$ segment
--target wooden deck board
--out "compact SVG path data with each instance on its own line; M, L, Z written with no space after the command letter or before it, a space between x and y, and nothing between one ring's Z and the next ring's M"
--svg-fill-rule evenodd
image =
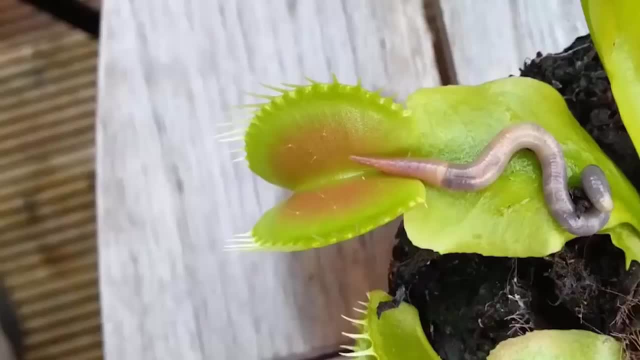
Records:
M19 0L0 0L0 186L0 273L14 303L25 332L25 360L82 359L102 351L96 251L94 181L95 85L97 65L97 43L84 34Z
M517 0L491 0L479 2L474 0L449 0L440 2L459 84L472 85L511 75L517 75L525 60L535 57L537 50L543 53L558 52L565 48L578 36L588 33L588 29L582 12L579 0L553 0L539 1Z
M230 107L252 101L245 93L251 91L265 92L258 83L303 82L304 76L327 81L333 71L341 81L353 83L360 77L364 87L396 93L401 99L417 88L440 84L420 0L269 1L227 0L153 1L109 0L103 2L99 74L97 134L97 208L101 298L106 359L268 359L333 350L347 339L339 334L352 326L340 319L368 290L386 287L390 249L397 221L361 239L314 251L290 254L239 254L220 251L225 239L249 229L262 213L284 197L285 193L253 176L244 164L231 162L241 144L218 143L213 137L223 129L216 126L238 116Z

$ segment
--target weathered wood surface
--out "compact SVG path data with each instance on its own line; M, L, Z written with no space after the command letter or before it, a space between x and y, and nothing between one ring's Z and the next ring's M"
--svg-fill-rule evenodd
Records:
M359 76L366 88L384 88L402 98L419 87L439 85L421 0L390 1L386 0L277 1L225 0L155 1L109 0L103 2L97 129L97 199L101 297L106 359L258 359L285 358L334 349L346 340L339 332L353 328L338 315L353 314L351 307L371 289L386 288L388 260L396 223L361 239L314 251L290 254L254 254L221 252L224 239L248 230L260 215L283 197L283 192L253 176L242 163L231 163L241 143L219 143L213 136L228 129L216 126L236 117L230 107L254 100L243 94L250 91L264 92L259 83L303 82L303 76L326 81L334 71L341 81L354 83Z
M465 0L446 0L441 2L442 14L452 52L458 83L471 85L511 75L517 75L525 60L534 58L537 51L546 53L563 51L577 36L589 33L580 5L580 0L549 0L541 1L519 0L489 0L485 1Z

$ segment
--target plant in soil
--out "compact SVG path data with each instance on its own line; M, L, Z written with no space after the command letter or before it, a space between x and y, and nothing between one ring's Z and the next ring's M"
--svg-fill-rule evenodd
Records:
M640 331L636 319L639 306L640 258L640 160L633 145L640 142L640 108L632 99L639 94L640 28L631 17L640 7L631 1L583 0L583 8L592 35L579 38L562 53L536 57L526 63L519 76L494 80L477 86L448 86L415 90L403 105L360 86L334 82L268 88L280 92L258 105L244 136L246 158L253 173L292 192L288 198L264 214L249 233L236 236L229 249L297 251L332 245L359 236L402 215L389 275L389 294L372 290L354 322L358 331L348 335L356 341L346 356L385 359L609 359L632 358L640 351ZM502 149L517 136L524 136L534 151L506 151L504 167L492 158L457 177L448 177L450 167L459 170L483 157L487 150ZM565 185L572 213L558 211L562 206L556 191ZM601 216L597 228L585 231L583 225L591 215ZM522 135L504 134L512 129L529 129ZM595 166L599 175L581 177ZM597 212L612 202L605 216ZM417 164L430 158L428 167ZM557 169L564 169L567 178L559 175ZM560 179L568 183L552 185Z

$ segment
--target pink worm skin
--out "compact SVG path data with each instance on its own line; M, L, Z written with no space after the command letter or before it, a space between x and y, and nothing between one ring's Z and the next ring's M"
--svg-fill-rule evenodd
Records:
M382 172L392 175L419 179L432 186L459 191L477 191L489 186L500 176L515 153L523 149L530 149L535 153L541 164L543 176L543 187L546 203L553 217L569 232L578 236L586 236L595 234L603 228L609 220L613 205L610 187L605 175L600 168L594 165L587 166L581 174L583 188L593 207L583 214L577 213L568 188L566 166L561 146L552 135L535 123L520 123L504 129L486 146L480 156L470 164L455 164L435 159L379 158L360 156L351 156L352 160L364 165L372 166Z

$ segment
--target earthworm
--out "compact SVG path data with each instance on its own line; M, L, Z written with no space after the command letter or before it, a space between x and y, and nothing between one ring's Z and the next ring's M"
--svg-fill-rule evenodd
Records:
M589 165L581 172L581 180L584 192L593 206L582 214L577 211L569 193L567 171L561 146L551 134L537 124L529 123L520 123L504 129L485 147L479 157L471 163L457 164L435 159L387 158L381 158L362 156L350 156L352 160L361 164L371 166L384 173L392 175L419 179L432 186L459 191L476 191L485 188L491 184L500 176L515 153L523 149L531 149L536 155L542 167L544 196L548 208L554 219L569 232L577 236L587 236L595 234L604 227L609 220L613 205L610 186L603 171L597 165Z

